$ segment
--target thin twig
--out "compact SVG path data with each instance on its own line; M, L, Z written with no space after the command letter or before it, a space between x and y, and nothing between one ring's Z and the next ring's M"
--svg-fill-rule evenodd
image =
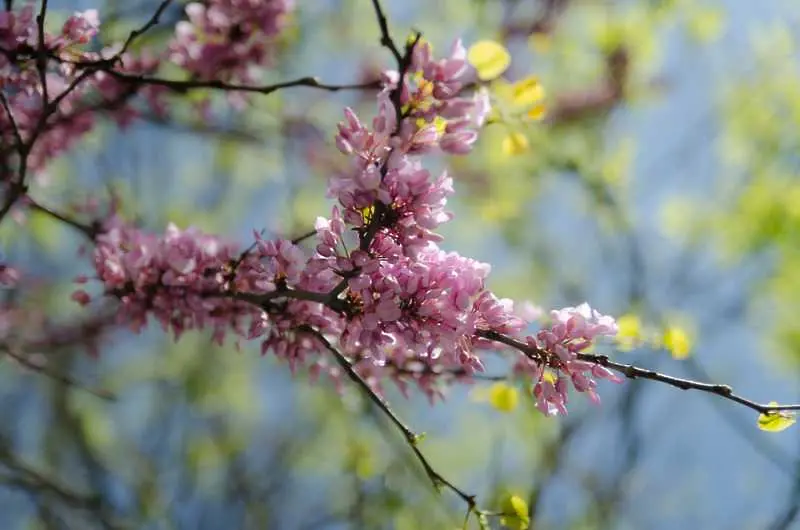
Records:
M398 64L402 63L403 57L391 36L388 26L388 22L382 8L379 0L372 0L373 7L376 15L381 33L381 44L391 52Z
M115 55L116 60L115 61L122 57L135 40L144 34L159 23L161 16L171 2L173 0L163 0L151 17L144 25L139 28L132 31L131 32L120 50Z
M107 401L114 401L116 398L111 392L100 389L94 389L87 386L64 374L52 371L39 364L34 362L22 355L13 352L9 347L3 351L6 355L26 368L32 371L54 380L67 386L81 390Z
M313 237L318 232L315 230L310 230L296 237L291 240L293 244L298 244L309 238Z
M59 213L40 204L29 197L29 205L31 209L45 214L56 220L65 224L77 230L85 235L89 240L94 241L100 230L99 226L97 224L89 225L84 224L63 214Z
M8 101L4 93L0 92L0 101L9 119L9 121L12 127L12 131L17 145L16 144L17 149L21 149L23 144L23 140L17 123L15 117Z
M308 87L333 92L344 90L363 90L380 88L381 82L377 80L361 83L336 85L321 82L318 78L309 76L270 85L243 85L225 82L218 80L173 80L141 75L124 73L109 69L99 69L119 80L136 84L160 86L176 92L184 93L189 91L203 89L215 89L236 92L258 93L266 95L281 89L295 87Z
M773 413L783 411L795 411L800 410L800 404L770 406L747 399L734 393L731 385L707 383L675 377L630 365L614 362L604 355L580 354L579 359L595 363L615 371L630 379L646 379L660 382L684 390L696 390L717 395L736 402L763 414Z
M605 367L621 374L630 379L646 379L660 382L684 390L696 390L716 395L743 405L762 414L769 414L784 411L795 411L800 410L800 404L784 405L776 405L762 404L745 398L734 393L732 387L728 385L708 383L675 377L631 365L614 362L604 355L586 354L578 354L578 359ZM518 350L536 362L540 362L545 356L545 352L535 347L513 338L491 330L478 330L476 334L480 337L504 344Z
M45 38L45 21L47 10L48 0L42 0L40 11L36 18L38 35L36 63L41 85L42 85L43 109L47 109L49 102L48 90L46 77L47 61L47 52Z
M404 438L420 463L434 486L437 490L443 486L448 488L464 501L468 505L470 513L476 511L477 506L476 497L465 492L435 470L421 451L418 446L421 437L405 424L392 409L388 402L375 391L353 367L349 360L332 345L322 333L309 326L302 326L299 330L308 333L314 337L332 354L351 380L359 386L366 395L389 419L402 433Z
M233 298L256 305L261 307L276 299L285 298L315 302L323 304L327 303L328 299L327 293L319 293L295 289L277 289L277 290L261 294L243 293L236 293L229 295Z

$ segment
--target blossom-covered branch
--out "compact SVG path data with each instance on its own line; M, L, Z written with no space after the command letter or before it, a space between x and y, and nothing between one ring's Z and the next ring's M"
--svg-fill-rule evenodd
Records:
M330 86L311 76L272 85L258 85L255 71L273 63L274 47L294 3L288 0L253 2L218 0L188 4L165 51L130 52L132 42L158 23L170 2L165 0L151 18L117 47L93 53L80 48L97 35L100 23L96 10L72 15L57 35L45 32L46 1L34 21L32 6L2 13L0 21L0 68L4 68L0 133L2 161L16 157L17 170L1 177L6 193L0 219L18 203L81 231L91 243L91 272L78 277L72 299L84 307L108 298L116 302L116 323L138 333L153 320L177 339L187 331L210 330L215 341L257 341L263 354L271 352L295 371L305 369L314 377L326 375L339 386L345 378L356 383L401 432L434 485L448 487L468 505L468 514L487 515L474 498L437 473L418 448L419 436L396 415L383 396L389 383L406 395L415 387L432 401L444 398L447 385L480 379L487 352L499 352L512 359L513 377L528 387L537 408L545 415L567 415L570 396L576 392L599 404L598 381L640 378L719 395L768 416L800 409L800 405L759 404L734 394L730 387L681 379L617 362L589 350L616 335L616 321L585 304L551 311L549 322L524 314L519 303L498 297L487 287L491 265L443 248L438 228L454 217L446 208L457 181L446 170L434 175L426 165L428 154L468 155L490 117L492 98L483 81L489 79L470 64L466 47L458 39L442 58L418 32L400 49L393 39L380 1L371 0L384 45L397 63L376 82ZM327 193L334 203L328 216L316 218L313 231L292 240L266 237L257 232L245 250L215 235L170 224L163 234L146 231L122 218L116 205L86 224L27 197L26 175L64 153L94 127L97 113L83 111L99 108L123 125L144 112L134 101L158 115L167 115L167 95L203 88L222 89L234 105L247 106L249 98L298 85L333 91L344 89L377 89L375 115L367 121L346 107L334 141L347 164L329 176ZM168 80L157 76L161 65L171 61L185 70L187 80ZM537 90L533 99L523 92L524 107L540 101ZM100 97L101 107L86 105Z

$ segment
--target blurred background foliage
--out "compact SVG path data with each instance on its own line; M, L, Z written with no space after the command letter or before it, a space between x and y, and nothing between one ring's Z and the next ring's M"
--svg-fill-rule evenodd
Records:
M536 74L545 88L548 113L543 121L490 124L470 157L433 160L434 167L449 167L456 182L455 220L444 228L447 248L493 263L492 287L500 294L548 308L590 302L606 314L627 315L618 359L681 376L727 383L756 401L800 401L800 219L800 73L797 62L800 9L795 2L722 0L384 0L395 39L418 29L441 52L457 37L503 41L513 55L509 82ZM176 343L153 325L143 335L103 331L110 308L79 311L69 299L72 278L89 267L76 253L80 236L36 213L22 223L0 225L4 254L36 278L23 289L5 292L7 303L19 304L25 317L13 322L14 349L0 365L0 522L3 528L76 528L430 529L461 527L465 507L447 491L437 495L400 436L353 387L337 390L260 354L254 344L214 346L206 334L188 334ZM568 419L544 419L525 396L492 395L491 381L478 381L473 388L452 388L446 402L431 407L421 396L387 393L398 412L427 437L420 446L437 470L473 494L484 508L504 510L513 494L527 503L530 529L797 528L800 524L800 439L796 428L776 436L756 430L754 415L727 402L638 381L602 386L600 409L576 399ZM192 109L201 92L173 99L168 120L150 116L123 128L104 120L70 155L55 161L32 192L39 202L67 211L90 197L120 196L125 214L156 231L170 221L219 233L247 245L253 230L287 238L308 230L316 216L330 214L325 179L345 163L332 144L344 104L369 117L375 111L372 93L328 93L299 87L254 98L245 113L233 111L220 94L212 95L213 117L202 121ZM263 73L264 84L313 74L332 84L369 80L390 63L368 0L300 0L274 68ZM157 8L154 0L51 0L52 24L76 9L99 8L103 22L101 44L125 37ZM183 10L177 4L137 47L162 46ZM513 153L503 147L510 133L523 136ZM489 359L490 373L502 376L506 367ZM90 341L101 355L92 359Z

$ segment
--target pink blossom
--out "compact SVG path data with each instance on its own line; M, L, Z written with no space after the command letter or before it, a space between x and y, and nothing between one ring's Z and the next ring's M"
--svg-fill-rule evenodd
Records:
M17 285L20 279L20 273L18 270L7 265L0 265L0 285L7 287L13 287Z
M97 34L100 23L97 9L91 9L84 12L76 13L67 19L63 27L62 32L63 37L67 41L84 44L88 42Z
M80 289L72 293L71 299L77 302L81 305L87 305L91 302L91 298L89 294L84 290Z
M170 60L200 79L214 79L246 83L254 81L253 68L268 66L272 63L273 40L286 25L286 16L294 7L294 0L264 0L256 2L249 0L213 0L203 3L192 2L186 5L185 10L188 20L176 24L175 36L170 46Z
M594 363L579 359L579 355L592 345L592 341L602 336L613 337L617 331L616 323L612 317L601 314L585 303L577 307L570 307L551 312L552 325L541 330L534 336L527 337L526 341L534 352L543 357L539 359L522 358L517 362L516 369L521 372L535 375L537 380L534 387L534 396L537 400L537 407L546 414L566 414L567 390L566 380L569 380L576 391L587 394L593 402L599 403L599 397L596 392L596 379L607 379L618 383L622 380L609 370ZM558 382L554 385L544 376L546 369Z

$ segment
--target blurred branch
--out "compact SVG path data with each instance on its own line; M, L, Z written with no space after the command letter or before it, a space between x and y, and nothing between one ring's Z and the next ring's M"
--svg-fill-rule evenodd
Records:
M605 76L597 86L557 95L545 121L551 124L562 124L586 118L596 113L610 110L624 98L630 71L630 55L625 45L621 45L605 54ZM520 22L514 12L520 2L504 2L502 37L503 41L515 37L527 37L533 35L551 36L559 20L569 7L569 0L541 0L539 11L532 21Z
M504 21L502 29L502 35L505 40L511 37L527 37L534 34L538 34L549 35L554 31L558 18L565 12L568 6L569 0L541 0L539 11L532 21L524 22L520 22L513 13L519 2L504 2Z
M53 496L72 507L95 513L98 509L98 495L87 494L78 492L50 477L41 471L22 461L10 451L5 440L0 447L0 463L18 475L14 476L0 476L0 483L10 486L23 489L28 492ZM104 526L109 529L115 529L120 527L101 517Z
M67 375L49 369L45 366L30 359L23 355L13 352L9 347L3 347L3 353L24 367L31 371L42 375L69 387L72 387L84 391L104 400L113 401L116 399L113 393L102 389L95 389L88 387Z
M177 132L182 132L199 135L218 137L227 140L231 140L247 144L258 145L262 143L262 138L254 131L247 130L243 128L237 128L225 127L211 123L190 123L171 120L152 114L145 114L138 117L142 120L151 124L161 126Z
M594 114L609 110L622 101L626 93L630 69L630 56L625 46L621 45L606 55L605 60L606 73L604 79L595 87L563 93L557 96L554 103L545 120L548 123L552 125L568 123L589 117Z
M138 85L151 85L164 87L178 93L185 93L193 90L204 89L216 89L234 92L258 93L266 95L281 89L296 87L306 87L319 89L331 92L343 90L365 90L381 88L381 80L376 80L363 83L337 85L324 83L317 78L308 76L292 80L269 85L242 85L215 80L172 80L142 75L128 74L109 69L104 71L119 80Z
M31 209L45 214L56 220L69 226L79 231L91 241L94 241L101 231L101 227L100 223L96 222L89 225L84 224L72 218L57 212L40 204L28 196L28 204Z
M79 411L70 407L66 387L59 387L52 394L51 403L55 412L56 423L52 428L57 432L68 433L72 443L77 452L78 462L83 465L84 477L92 491L93 506L92 511L99 523L107 530L112 530L120 528L120 524L116 522L117 516L110 500L109 484L112 475L109 469L104 465L88 437L89 431L83 421ZM68 358L64 362L71 363L72 359Z
M543 467L536 470L536 482L528 497L528 514L530 522L529 528L532 530L539 527L537 520L542 499L545 491L559 473L566 458L570 441L583 425L585 417L581 417L564 423L561 428L558 437L541 448Z

